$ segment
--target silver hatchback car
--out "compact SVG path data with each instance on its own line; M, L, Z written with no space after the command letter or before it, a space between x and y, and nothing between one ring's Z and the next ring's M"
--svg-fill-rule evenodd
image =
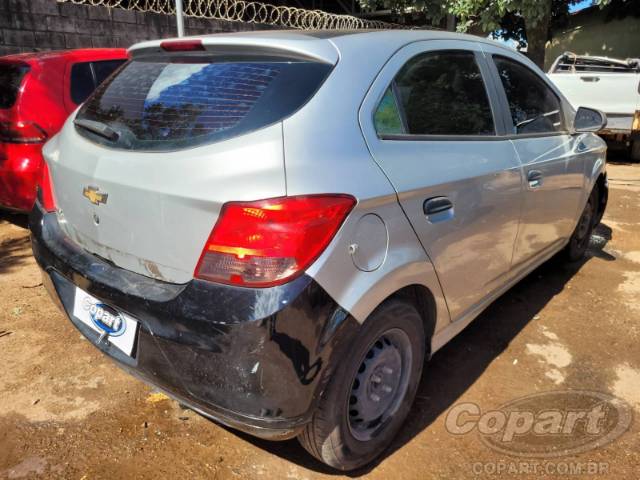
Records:
M31 219L33 249L50 293L80 331L122 367L204 415L232 427L269 439L298 438L312 456L343 470L358 468L379 456L403 424L415 395L424 363L502 293L561 250L571 261L581 258L606 205L605 143L593 133L607 121L600 112L581 107L576 113L544 74L523 56L496 43L474 37L435 31L327 32L274 31L146 42L130 48L132 59L100 87L43 149L47 164Z

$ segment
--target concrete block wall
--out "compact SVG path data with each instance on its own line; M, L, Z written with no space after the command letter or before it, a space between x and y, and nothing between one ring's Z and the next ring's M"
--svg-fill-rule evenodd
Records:
M153 39L176 37L176 22L174 17L161 14L136 12L115 8L98 7L65 3L60 4L53 0L0 0L0 56L9 54L33 51L96 47L128 47L136 42ZM185 32L192 35L233 31L242 31L271 28L268 26L226 21L185 18Z

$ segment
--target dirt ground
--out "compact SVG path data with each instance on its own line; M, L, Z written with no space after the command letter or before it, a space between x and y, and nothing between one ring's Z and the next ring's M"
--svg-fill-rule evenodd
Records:
M340 476L310 458L296 442L270 443L230 431L192 413L119 370L80 335L48 298L32 256L24 218L0 213L0 478L58 478L81 479L106 478L267 478L317 479ZM378 464L356 474L366 479L470 478L479 476L472 465L523 461L489 449L476 434L454 436L445 429L445 416L451 407L464 401L474 402L485 410L532 393L556 390L588 390L612 394L626 401L640 419L640 165L609 164L610 198L608 210L591 243L588 260L571 267L554 260L538 269L493 304L473 324L434 356L427 368L411 415L398 438ZM607 463L608 478L640 478L640 420L636 420L625 434L607 446L559 460Z

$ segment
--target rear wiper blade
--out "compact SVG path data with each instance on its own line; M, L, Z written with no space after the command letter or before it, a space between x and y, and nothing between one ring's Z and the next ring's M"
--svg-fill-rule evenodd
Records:
M114 142L118 140L120 136L120 134L108 125L96 121L84 119L76 119L74 120L74 124L80 127L109 140Z

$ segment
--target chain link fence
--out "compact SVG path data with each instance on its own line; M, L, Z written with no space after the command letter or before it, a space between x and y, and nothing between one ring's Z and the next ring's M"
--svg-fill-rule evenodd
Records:
M390 29L406 28L401 25L381 21L367 20L348 15L333 14L318 10L311 10L287 6L278 6L254 1L236 0L184 0L184 15L191 17L273 25L297 29ZM134 11L159 13L169 15L175 15L175 0L56 0L60 3L70 3L82 5L101 6L111 8L121 8Z

